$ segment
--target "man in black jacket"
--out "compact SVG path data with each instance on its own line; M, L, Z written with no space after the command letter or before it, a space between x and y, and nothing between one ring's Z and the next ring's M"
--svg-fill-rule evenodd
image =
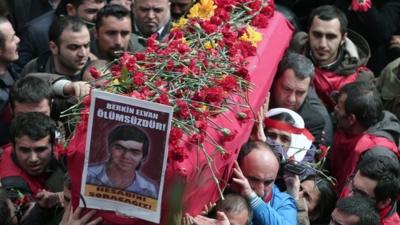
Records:
M314 73L314 67L311 61L304 56L299 54L289 52L279 64L278 70L271 88L271 104L270 108L276 108L278 107L290 109L300 114L304 120L306 128L312 133L315 138L314 144L330 144L332 140L333 126L329 114L318 98L312 85Z

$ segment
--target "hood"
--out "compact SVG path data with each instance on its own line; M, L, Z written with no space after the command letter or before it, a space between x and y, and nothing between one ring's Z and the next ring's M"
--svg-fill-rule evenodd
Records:
M371 55L371 51L367 42L363 37L354 31L348 29L343 51L344 51L344 56L343 60L339 65L335 72L341 74L349 74L354 73L357 68L361 66L365 66L367 63Z
M400 122L397 117L393 114L387 111L383 111L383 116L382 120L377 123L369 128L366 132L381 137L385 137L391 140L398 146L399 146L400 131Z
M400 96L400 80L397 75L399 72L400 58L398 58L387 65L381 73L381 74L378 79L377 84L378 89L380 89L382 98L385 100L391 100L399 96Z

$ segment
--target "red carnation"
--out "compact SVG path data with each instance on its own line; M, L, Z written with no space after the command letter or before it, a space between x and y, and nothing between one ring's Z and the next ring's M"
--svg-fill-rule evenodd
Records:
M247 109L237 113L237 118L241 121L246 121L250 119L252 115L251 110Z
M159 103L166 105L170 105L170 103L169 98L167 94L163 93L163 95L162 93L156 101Z
M185 148L181 146L171 145L169 145L169 149L168 160L171 161L183 162L184 160L188 158L188 156L185 151Z
M144 74L140 72L136 72L133 76L133 80L134 84L138 86L142 86L143 85L145 81L144 78Z
M94 79L97 79L101 77L101 73L98 71L96 67L92 66L93 67L90 67L89 71L91 75Z
M178 109L178 113L179 117L183 119L187 119L188 118L190 114L189 107L186 101L179 99L176 101L176 105Z
M193 134L190 139L191 142L195 144L200 144L204 142L205 135L203 134Z
M251 25L259 28L266 28L268 24L268 17L266 15L262 14L260 14L256 15L253 19L252 18Z
M221 102L224 98L224 89L221 87L210 87L205 89L206 96L205 100L208 102L217 103L217 104Z
M208 126L207 120L203 117L202 118L196 121L195 123L195 127L199 129L201 133L202 132L205 132Z
M174 127L172 127L170 131L170 136L169 143L173 144L178 142L183 136L183 132L180 128Z
M268 17L266 18L271 18L273 15L275 10L275 6L273 1L272 0L270 1L269 2L267 6L262 8L261 13L262 14L266 16Z
M136 53L134 54L137 61L141 61L145 59L146 57L144 53L142 52L138 52L140 53Z
M247 13L252 14L253 14L257 12L261 9L262 3L260 0L253 0L253 2L252 2L247 5L251 10L251 11Z
M217 27L216 25L211 23L207 21L202 21L200 24L203 29L204 29L205 33L210 34L215 33L217 31Z
M222 139L222 141L232 141L236 136L238 132L236 130L232 131L230 129L226 128L222 128L221 127L220 132Z
M230 19L230 15L229 11L228 11L224 8L217 8L215 12L215 16L219 17L220 19L224 21L228 21Z
M237 88L237 82L236 78L230 75L228 76L227 76L223 79L219 81L219 83L224 90L227 91L231 91Z

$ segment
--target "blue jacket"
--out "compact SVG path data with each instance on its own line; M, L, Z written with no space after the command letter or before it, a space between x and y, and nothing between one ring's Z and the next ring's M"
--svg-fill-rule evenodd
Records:
M253 211L253 215L252 224L255 225L297 225L297 210L295 200L288 194L280 191L275 184L272 190L272 197L271 201L267 203L263 201L260 197L253 198L250 202L251 207Z

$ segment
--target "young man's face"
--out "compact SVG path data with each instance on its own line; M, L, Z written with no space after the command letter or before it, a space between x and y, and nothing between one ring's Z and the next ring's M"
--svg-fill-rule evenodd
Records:
M97 29L96 33L96 37L101 54L105 57L106 60L113 60L117 56L115 51L126 51L128 47L129 42L131 35L132 28L131 24L131 20L128 16L121 19L119 19L113 16L109 16L102 18L102 22L101 26Z
M174 19L178 19L186 14L190 9L193 3L193 0L170 0L171 4L171 15Z
M111 162L113 166L124 172L132 172L138 168L143 159L143 143L131 140L117 140L110 145L111 151Z
M345 35L342 35L340 28L340 21L336 18L328 21L322 20L316 15L313 20L309 30L309 43L313 57L317 64L321 66L326 65L335 61L337 57L340 45L344 42Z
M17 161L20 167L27 173L32 176L39 176L44 172L48 165L51 159L52 151L52 147L50 141L50 136L41 139L36 141L25 135L21 137L15 139L14 151L15 151Z
M143 35L149 36L155 33L160 29L167 24L170 19L170 4L169 0L135 0L133 4L133 12L135 20L135 24Z
M44 114L48 116L50 116L50 112L51 113L49 100L46 98L37 103L24 103L16 102L14 103L13 112L14 116L21 115L19 114L30 112L39 112Z
M71 13L68 14L71 16L77 16L85 21L93 23L96 17L97 12L102 8L105 6L105 1L99 2L98 2L95 0L84 0L82 4L77 7L79 8L75 9L76 8L71 9Z
M7 22L5 22L0 24L0 31L4 36L5 40L4 41L4 47L0 49L0 62L8 64L9 63L15 61L19 58L18 51L18 45L20 41L20 40L16 35L11 23Z
M304 102L310 85L310 79L309 77L302 80L296 77L295 73L292 69L288 69L283 72L280 78L273 83L271 96L276 108L279 107L290 109L294 111L298 111Z
M55 68L69 73L66 75L73 75L79 72L85 65L88 60L90 49L89 51L90 35L88 30L86 27L82 27L80 31L76 32L69 28L65 29L62 33L60 37L59 45L55 44L55 48L51 48L53 56L59 63L60 68Z

